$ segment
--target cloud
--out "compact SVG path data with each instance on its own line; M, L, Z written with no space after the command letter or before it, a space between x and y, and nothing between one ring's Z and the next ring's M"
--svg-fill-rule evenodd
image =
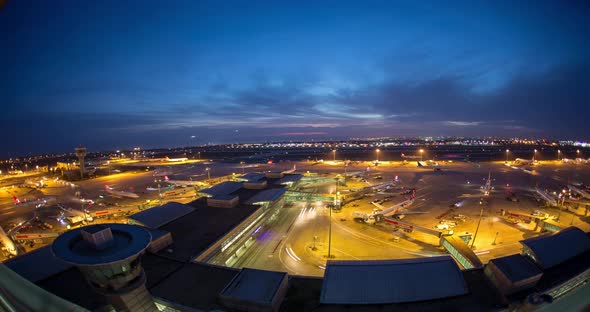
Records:
M279 137L345 137L415 135L476 135L569 137L573 139L589 140L590 125L587 121L589 110L587 106L590 95L590 66L583 64L567 64L534 74L520 74L493 92L475 93L461 76L442 77L417 83L405 84L394 79L386 79L379 83L310 94L310 86L322 80L283 79L281 85L264 78L240 89L223 86L214 87L215 92L201 96L169 97L174 103L157 102L155 106L128 112L104 111L73 113L43 111L43 106L37 111L25 109L0 116L4 128L14 130L16 134L5 141L14 151L63 151L79 144L94 144L94 150L137 145L148 146L171 146L194 144L186 138L196 134L200 142L237 142L243 140L275 139ZM271 129L282 129L278 133Z
M482 122L474 121L445 121L444 124L452 126L459 126L463 127L472 126L477 126L482 125Z

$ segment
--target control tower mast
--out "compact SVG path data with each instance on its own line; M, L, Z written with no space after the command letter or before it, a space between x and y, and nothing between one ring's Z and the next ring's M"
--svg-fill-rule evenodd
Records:
M85 147L80 146L76 148L75 149L75 153L78 158L79 162L81 179L82 178L84 178L85 168L84 159L87 154L87 151Z

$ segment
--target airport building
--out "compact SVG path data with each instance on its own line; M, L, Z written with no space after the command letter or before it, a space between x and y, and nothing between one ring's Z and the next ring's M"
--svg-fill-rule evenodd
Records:
M522 242L523 253L491 260L486 266L466 255L463 241L443 240L457 252L444 256L426 258L373 261L327 261L323 278L291 275L281 272L232 267L258 238L258 227L287 201L306 195L292 190L291 186L301 182L302 176L279 173L268 175L243 175L239 181L224 182L199 191L202 196L189 204L169 203L128 216L128 225L91 226L64 233L54 244L12 259L0 266L10 277L10 282L0 279L3 300L0 304L34 309L35 300L26 301L28 297L47 298L48 311L77 311L134 310L137 305L147 311L152 307L160 311L205 311L214 310L249 311L355 311L361 308L366 311L429 311L433 310L482 311L548 305L554 300L563 298L590 279L590 236L574 227Z

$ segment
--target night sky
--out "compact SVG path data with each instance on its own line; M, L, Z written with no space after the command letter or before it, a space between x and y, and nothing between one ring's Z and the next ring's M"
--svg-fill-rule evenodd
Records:
M319 139L378 136L452 135L590 139L590 1L355 1L221 1L43 1L9 0L0 11L0 92L2 135L0 156L69 151L81 143L93 151L134 147L166 147L213 143Z

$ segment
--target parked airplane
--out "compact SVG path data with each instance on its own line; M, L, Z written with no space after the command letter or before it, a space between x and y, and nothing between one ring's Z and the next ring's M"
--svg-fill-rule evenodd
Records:
M516 158L513 164L516 165L531 165L537 162L533 159L526 159Z
M11 255L16 256L18 252L17 251L16 245L14 243L2 228L1 226L0 229L0 242L3 246L5 250L9 252Z
M40 180L34 179L28 179L25 181L25 185L31 187L38 188L45 187L46 185L44 180L47 180L45 179L38 179Z
M89 211L81 211L76 209L63 206L59 204L58 203L58 207L66 213L70 215L71 216L75 216L87 221L92 222L93 218Z
M482 188L482 192L487 196L490 195L491 192L493 188L492 186L491 173L490 171L488 177L488 178L484 186L480 187Z
M285 171L281 172L284 174L288 174L293 173L296 171L296 165L294 165L292 169Z
M440 166L437 162L431 161L426 161L425 163L427 164L423 164L425 162L418 161L417 162L417 166L422 169L433 169L436 171L443 169L445 167Z
M105 184L105 186L106 192L110 194L115 197L120 197L135 198L133 199L139 198L139 195L136 194L132 192L122 191L117 191Z
M189 159L185 157L177 158L171 158L167 157L166 156L165 161L170 162L181 162L186 161Z
M402 218L406 214L410 213L403 211L414 202L416 192L417 191L413 190L410 198L402 202L387 208L375 202L372 202L373 205L377 207L377 209L374 209L372 213L366 213L354 211L352 215L354 219L357 219L369 224L373 224L378 221L383 219L383 217L392 216ZM414 214L423 212L410 212Z
M15 205L24 206L32 206L30 205L39 206L43 206L49 203L55 202L57 200L53 197L50 197L42 198L35 200L26 200L21 201L18 197L14 196L13 195L13 200L15 204Z

